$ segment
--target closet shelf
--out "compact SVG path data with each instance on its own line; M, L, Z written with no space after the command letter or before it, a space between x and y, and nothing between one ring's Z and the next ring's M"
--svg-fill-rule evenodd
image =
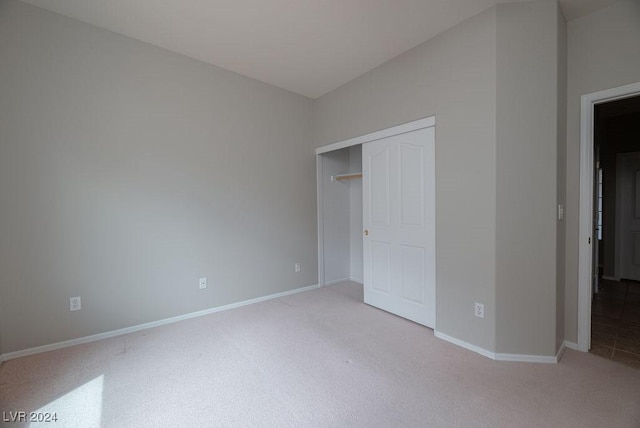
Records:
M353 179L358 178L362 178L363 173L359 172L355 172L357 173L338 174L338 175L331 176L332 181L337 181Z

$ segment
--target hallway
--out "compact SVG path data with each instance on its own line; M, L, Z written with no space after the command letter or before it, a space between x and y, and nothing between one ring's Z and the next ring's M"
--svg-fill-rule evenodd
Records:
M594 297L592 304L592 320L591 353L640 369L640 283L631 281L617 281L602 280L600 284L600 291Z

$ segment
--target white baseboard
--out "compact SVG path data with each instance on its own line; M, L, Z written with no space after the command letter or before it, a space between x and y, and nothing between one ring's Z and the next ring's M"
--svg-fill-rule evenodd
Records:
M620 278L618 277L607 276L603 275L601 278L605 280L607 280L619 282L620 280Z
M13 359L21 357L50 351L87 343L131 333L160 326L207 315L240 307L294 294L308 291L318 288L317 284L286 291L252 299L182 315L142 324L111 331L50 344L7 353L0 355L0 363Z
M579 351L577 343L564 340L564 346L569 349L575 350Z
M517 354L495 353L482 348L447 335L438 331L434 331L435 336L441 339L477 353L491 359L499 361L527 362L538 363L557 363L564 351L564 343L558 352L555 356L547 356L535 355Z
M439 338L446 341L454 344L463 348L467 349L494 360L496 359L495 356L496 354L483 348L479 347L447 335L438 331L434 331L434 335Z
M350 281L351 279L347 277L339 279L330 281L325 281L325 286L330 286L345 282Z
M562 358L566 349L566 346L564 341L563 341L556 355L556 363L560 362L560 361Z
M363 285L362 281L347 277L348 278L344 278L325 282L324 286L330 286L338 284L345 282L354 282L358 284Z
M531 362L534 363L549 363L554 364L558 363L565 349L565 345L563 343L555 356L532 355L520 354L511 354L497 353L495 359L499 361Z

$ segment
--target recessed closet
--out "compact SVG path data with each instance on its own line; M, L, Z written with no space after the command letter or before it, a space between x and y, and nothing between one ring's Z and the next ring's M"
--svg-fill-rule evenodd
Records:
M321 204L321 216L323 220L319 226L319 238L325 244L320 246L319 251L322 251L319 268L321 285L329 285L348 280L363 283L363 251L362 228L363 221L362 208L362 144L349 147L340 149L318 155L318 166L319 170L318 191L322 193Z
M364 284L364 302L432 328L435 326L435 117L429 117L316 149L318 194L318 281L321 286L351 280Z

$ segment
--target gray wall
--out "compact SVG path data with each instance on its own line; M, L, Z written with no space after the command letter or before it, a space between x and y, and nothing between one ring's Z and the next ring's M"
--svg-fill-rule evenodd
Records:
M568 23L568 78L567 101L567 161L566 246L566 265L565 282L566 286L565 329L566 340L577 342L578 263L579 196L580 110L580 99L582 95L640 81L640 3L636 0L621 0L604 9Z
M554 355L564 339L563 312L563 286L564 258L556 253L563 248L564 235L558 238L556 208L564 193L559 194L558 174L564 175L564 163L557 151L564 152L565 94L565 20L554 0L545 0L499 6L482 13L315 101L314 106L314 143L319 146L430 115L436 115L437 141L436 145L437 233L436 241L437 297L437 331L480 347L500 353ZM481 320L473 316L473 302L485 303L486 318Z
M317 282L315 163L311 139L312 105L311 100L197 61L15 1L1 1L0 6L0 224L0 321L3 353L89 335L310 285ZM82 311L69 313L69 296L82 296ZM209 278L209 289L198 290L198 277ZM294 262L302 263L302 273L294 274Z
M436 211L437 330L486 349L494 349L495 221L495 9L490 9L394 59L314 101L314 144L321 146L427 116L436 115ZM484 302L486 315L484 320L474 317L474 302Z
M497 6L497 89L496 208L496 351L502 353L541 355L554 355L556 351L556 203L557 146L558 58L558 7L555 1L537 1Z
M503 260L525 261L525 256L507 254L515 246L510 232L521 209L508 214L505 229L498 230L503 209L517 194L502 181L517 174L508 163L510 156L537 155L525 136L511 155L509 128L496 134L496 124L504 122L510 95L504 90L515 82L495 78L506 73L517 81L518 63L504 65L511 42L495 32L538 34L524 19L521 30L493 8L484 12L315 101L11 0L0 2L0 212L0 347L1 353L110 330L312 284L316 281L315 167L312 148L434 114L437 121L437 238L438 331L490 350L549 354L549 320L543 323L531 347L511 337L516 331L495 323L497 293L505 289L521 302L520 285L509 289L514 272ZM561 340L562 320L567 341L577 340L577 267L579 168L579 102L583 94L640 81L640 2L623 0L567 24L567 135L565 152L562 124L542 131L541 156L534 161L545 172L557 163L555 182L538 176L525 188L545 205L533 223L546 229L528 251L558 251L554 267L541 278L544 283L536 301L555 323L556 349ZM563 94L563 22L540 21L551 33L528 47L547 46L548 38L557 37L557 50L536 53L545 58L541 72L551 78L551 90L541 83L521 91L546 100ZM533 123L551 124L551 115L562 118L562 102L551 112L535 112ZM551 226L556 213L545 204L565 200L566 221ZM83 296L83 311L68 313L68 298L77 294ZM473 302L485 303L486 319L473 318ZM208 276L210 289L197 290L197 277ZM553 266L550 256L534 254L534 261ZM551 55L556 55L557 80L551 77ZM520 323L538 320L527 308ZM557 152L553 154L548 139L556 132ZM293 274L294 262L302 263L302 273ZM501 312L509 321L516 313ZM531 112L532 105L515 107ZM496 145L507 150L496 155ZM548 288L555 281L555 294Z

